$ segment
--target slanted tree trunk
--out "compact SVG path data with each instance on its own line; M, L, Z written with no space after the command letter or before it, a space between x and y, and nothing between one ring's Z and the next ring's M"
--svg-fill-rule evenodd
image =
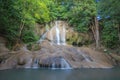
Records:
M14 50L21 47L21 37L24 26L24 24L25 23L21 22L19 31L18 38L16 40L15 44L12 49L13 50Z
M99 35L99 24L97 18L95 16L93 23L92 21L91 29L95 40L96 46L96 48L99 48L100 44L99 43L100 38Z
M24 23L22 22L21 22L19 34L19 39L21 39L22 33L24 27Z

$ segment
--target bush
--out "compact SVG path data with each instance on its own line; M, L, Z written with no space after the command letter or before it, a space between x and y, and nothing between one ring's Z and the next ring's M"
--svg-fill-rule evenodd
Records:
M119 46L119 39L117 35L118 35L118 31L116 27L115 28L115 24L110 21L105 21L107 22L104 22L102 33L101 38L102 36L102 41L103 45L104 45L109 48L115 48Z

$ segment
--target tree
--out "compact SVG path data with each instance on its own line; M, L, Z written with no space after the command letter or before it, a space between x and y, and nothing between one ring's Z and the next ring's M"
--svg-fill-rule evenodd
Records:
M120 44L120 15L119 17L120 13L119 14L120 8L119 7L120 1L118 0L100 0L99 5L99 13L101 17L101 19L103 23L102 22L103 29L102 33L103 31L104 35L101 35L105 37L102 37L103 39L103 41L104 44L108 45L112 44L112 45L117 47L119 46L116 46ZM105 31L109 29L110 29L111 30L112 28L112 30L109 34L109 31ZM113 38L114 36L114 40L109 40ZM107 36L107 37L106 39L105 34ZM104 42L108 42L106 43L105 43ZM113 46L108 46L111 47ZM106 29L107 27L108 29Z
M1 34L7 38L10 44L14 45L18 43L25 42L25 43L32 42L36 41L38 39L36 35L35 35L33 31L34 31L35 26L34 25L36 22L41 23L46 23L50 21L49 12L49 11L45 3L41 0L0 0L0 15L1 13L0 22L0 34Z
M71 8L68 16L68 20L71 25L75 27L75 29L79 32L84 32L84 33L89 31L90 30L92 31L94 39L96 43L96 48L99 48L99 38L100 40L99 35L99 24L97 18L97 11L96 2L93 0L74 0L72 6L71 4Z

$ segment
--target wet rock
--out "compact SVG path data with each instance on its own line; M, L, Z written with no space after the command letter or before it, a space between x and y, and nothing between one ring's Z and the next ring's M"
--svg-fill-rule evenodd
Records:
M58 20L58 21L51 22L51 25L50 23L46 29L46 26L44 25L38 25L37 23L36 28L36 29L35 33L40 35L40 40L38 42L40 43L45 40L49 40L48 41L52 43L50 44L60 44L64 45L67 44L77 46L81 47L79 46L81 46L90 44L93 40L93 37L92 39L90 32L89 34L87 33L81 33L76 31L71 27L70 27L66 21L62 21ZM57 39L55 38L59 38L59 40ZM51 30L50 28L51 26Z
M43 42L41 49L42 50L35 53L40 56L40 65L51 65L53 62L54 60L55 64L58 64L58 66L60 62L59 57L63 57L71 66L73 68L111 68L112 66L112 64L110 60L102 53L92 50L93 49L83 47L79 48L74 48L76 47L65 45L67 46L58 45L60 46L56 45L52 45L52 46L48 44L48 45L47 47L47 43L45 43Z
M70 68L111 68L113 66L110 59L107 58L105 54L95 51L89 48L83 47L75 47L68 45L58 45L52 44L52 45L47 41L43 41L41 45L39 46L41 46L40 50L34 51L30 51L26 49L28 48L23 47L18 51L11 52L9 55L9 57L7 53L5 56L8 56L5 60L0 63L0 69L4 69L21 68L41 68L39 67L46 68L66 68L69 64Z

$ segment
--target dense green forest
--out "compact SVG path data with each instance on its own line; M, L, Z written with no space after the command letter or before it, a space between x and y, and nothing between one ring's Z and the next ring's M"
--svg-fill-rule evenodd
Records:
M37 41L39 38L40 37L34 34L35 23L44 24L44 25L52 21L59 20L63 20L68 22L75 30L79 32L86 33L90 32L93 33L94 39L97 47L99 47L101 45L105 46L112 49L120 47L120 10L119 6L120 2L119 0L0 0L0 35L1 35L7 38L9 42L9 45L13 45L17 43L18 41L24 43L29 43Z

